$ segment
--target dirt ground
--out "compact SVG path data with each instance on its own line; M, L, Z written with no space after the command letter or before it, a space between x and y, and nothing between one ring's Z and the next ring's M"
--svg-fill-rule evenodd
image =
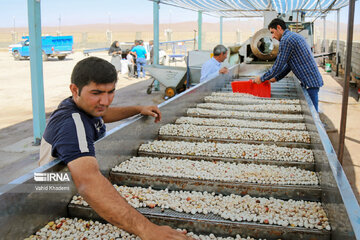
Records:
M0 108L2 112L0 116L0 185L11 181L36 168L38 156L39 147L32 146L32 109L31 102L30 65L28 60L14 61L8 52L2 51L0 55L0 66L1 70L0 81ZM44 77L45 103L47 115L56 108L60 101L70 95L69 86L71 72L75 64L85 57L81 52L77 52L64 61L53 59L44 63ZM359 202L360 182L360 133L359 129L360 105L353 96L349 96L349 103L343 168ZM328 125L328 134L337 152L341 109L342 93L341 78L336 78L320 69L324 79L325 86L321 89L319 97L320 102L319 106L321 119ZM159 92L154 92L150 95L146 95L146 89L152 80L147 79L143 80L131 79L124 75L119 75L116 94L113 104L118 106L160 104L163 100L163 89ZM98 53L93 55L109 60L109 56L105 53ZM108 129L115 125L108 125Z
M28 119L32 119L31 90L30 65L30 60L14 61L8 52L0 52L0 66L1 70L0 81L1 86L0 91L0 96L2 100L0 103L0 108L4 114L1 114L0 121L0 129L10 126ZM56 108L60 101L70 95L69 87L71 72L76 63L86 57L80 52L76 52L68 57L63 61L60 61L56 58L51 58L47 61L43 62L45 103L45 112L51 112ZM126 75L119 74L119 80L117 84L117 89L118 89L143 81L143 79L138 80L133 78L129 79ZM104 52L90 55L95 56L110 60L110 57Z

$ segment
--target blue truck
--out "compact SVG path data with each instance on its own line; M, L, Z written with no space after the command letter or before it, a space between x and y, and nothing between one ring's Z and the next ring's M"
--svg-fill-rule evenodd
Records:
M43 61L47 61L49 57L56 57L60 60L64 60L69 53L70 55L73 51L73 36L46 36L42 38L42 53ZM29 36L22 37L23 41L21 42L21 46L15 47L12 48L12 54L15 60L25 59L29 58L29 38Z

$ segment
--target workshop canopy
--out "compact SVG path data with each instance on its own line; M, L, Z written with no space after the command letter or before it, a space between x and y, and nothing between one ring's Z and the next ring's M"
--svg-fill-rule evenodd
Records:
M348 5L348 0L161 0L160 3L179 7L191 10L201 11L213 16L219 16L232 18L235 17L262 17L264 11L276 11L277 13L284 14L292 12L300 12L307 17L317 17L325 15L330 11L339 9Z

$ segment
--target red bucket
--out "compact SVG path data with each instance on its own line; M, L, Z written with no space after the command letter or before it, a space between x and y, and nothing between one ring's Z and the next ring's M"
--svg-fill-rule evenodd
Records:
M264 97L269 98L271 97L271 85L269 81L266 81L260 84L253 83L252 79L247 81L235 81L231 83L232 89L234 93L245 93L260 97Z

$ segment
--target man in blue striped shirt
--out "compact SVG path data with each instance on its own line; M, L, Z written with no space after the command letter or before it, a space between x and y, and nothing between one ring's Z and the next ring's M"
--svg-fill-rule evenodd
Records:
M306 89L311 99L316 110L318 111L318 95L319 89L323 84L322 76L319 71L310 48L304 37L299 34L292 32L287 29L284 21L276 17L268 26L273 38L280 41L278 56L272 68L260 77L256 77L255 82L259 84L260 83L269 80L272 82L278 81L285 77L291 70Z

